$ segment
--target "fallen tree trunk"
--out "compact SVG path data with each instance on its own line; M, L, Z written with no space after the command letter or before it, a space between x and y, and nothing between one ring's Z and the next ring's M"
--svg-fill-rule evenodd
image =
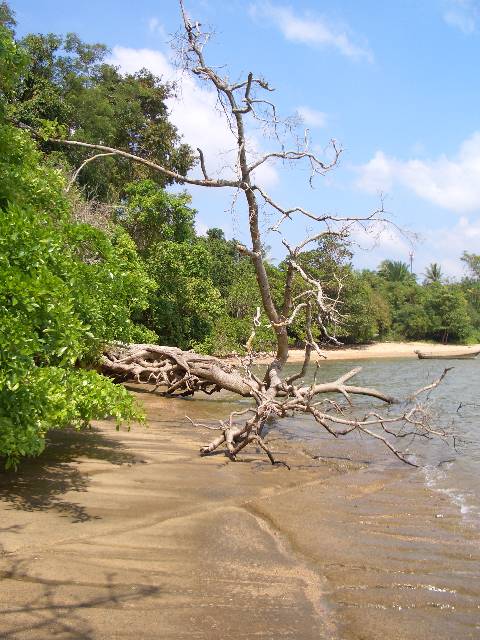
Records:
M118 380L151 385L151 391L168 396L186 397L198 392L212 394L223 389L252 399L252 407L232 413L217 426L199 424L189 418L193 425L209 429L218 429L220 435L199 449L202 455L207 455L222 446L233 461L242 449L251 443L259 446L268 456L273 465L277 462L261 436L268 418L287 418L297 413L310 414L316 422L334 437L344 436L356 430L381 442L402 461L415 466L408 456L397 449L391 441L405 436L444 437L448 434L432 427L429 412L418 400L419 396L432 390L441 382L448 369L436 380L413 393L406 399L395 398L376 389L347 384L352 378L361 372L361 367L356 367L331 382L316 383L316 374L311 384L293 384L298 377L281 378L275 368L268 368L262 380L251 369L250 360L237 365L217 358L175 348L150 344L133 344L113 346L102 355L101 364L103 373ZM391 406L396 405L400 408L394 413L381 414L377 411L369 411L361 416L353 407L352 396L368 396ZM310 355L307 347L302 373L306 371Z
M198 354L192 351L184 351L178 348L148 344L133 344L113 347L104 353L101 359L101 367L104 374L120 380L154 385L154 391L168 395L189 396L198 390L209 394L225 389L244 397L250 396L258 385L255 381L245 380L233 365L212 356Z

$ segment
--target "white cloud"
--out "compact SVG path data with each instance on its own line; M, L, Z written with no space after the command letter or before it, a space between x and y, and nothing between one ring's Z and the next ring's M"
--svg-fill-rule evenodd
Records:
M393 185L398 184L412 191L421 198L445 209L461 213L467 213L480 209L480 132L476 132L462 143L457 154L451 158L442 155L435 159L426 160L414 159L403 161L387 155L382 151L377 151L369 162L358 168L357 186L366 191L372 192L389 190Z
M458 29L467 35L471 34L476 31L477 22L480 15L480 10L476 0L448 0L448 3L443 15L443 19L448 25Z
M425 257L429 257L428 263L435 261L439 262L449 276L460 277L466 272L463 264L460 260L463 251L478 253L478 249L480 242L480 219L475 219L471 220L463 215L454 226L440 228L429 232L425 242Z
M362 253L358 254L362 261L370 267L376 267L384 258L406 261L410 252L414 246L411 238L404 234L396 227L390 223L377 222L366 226L356 225L351 230L350 238Z
M210 227L199 219L200 218L196 218L195 223L195 228L197 235L204 236L206 236L207 231Z
M353 42L347 30L329 25L323 17L306 12L302 15L295 14L291 6L276 5L272 1L266 0L254 3L250 7L250 15L255 18L267 19L279 29L287 40L300 43L314 47L325 46L334 48L347 57L354 59L364 58L370 61L374 60L371 51L366 47L359 46Z
M217 106L217 94L205 86L201 86L193 77L176 69L162 52L149 49L135 49L115 46L109 62L119 67L123 72L132 73L146 67L164 80L177 83L178 97L168 99L171 121L183 135L186 142L194 148L200 147L204 153L207 169L212 176L231 176L230 168L235 162L235 138L227 124L222 110ZM274 185L278 180L278 174L273 166L266 163L255 172L257 179L267 187ZM249 138L249 152L253 155L259 154L261 147L261 142L252 134Z
M353 229L351 237L358 249L355 253L355 263L357 267L375 269L385 259L397 260L409 263L410 252L413 252L413 270L421 281L428 265L434 262L439 263L445 275L450 278L460 278L465 275L465 267L460 258L464 251L475 253L479 252L478 248L480 244L480 218L469 218L462 215L455 225L426 229L420 232L416 238L403 234L392 225L373 225L368 231L358 226Z
M373 193L380 191L388 191L392 186L394 170L394 166L397 161L391 158L387 157L383 151L377 151L369 162L357 168L359 175L356 184L362 190Z
M149 32L160 37L163 40L167 40L167 34L165 29L163 25L157 17L151 17L148 21L148 26Z
M322 128L327 125L327 115L323 112L316 110L306 106L301 106L296 109L301 118L304 123L308 126Z

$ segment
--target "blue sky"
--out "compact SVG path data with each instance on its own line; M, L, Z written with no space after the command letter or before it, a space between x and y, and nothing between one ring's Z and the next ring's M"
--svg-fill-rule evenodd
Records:
M326 177L317 179L313 191L308 185L308 173L273 165L261 174L269 192L282 203L303 205L318 212L364 215L378 206L380 193L385 193L385 206L395 223L419 235L414 244L414 270L420 275L429 262L438 261L450 276L462 275L460 256L464 249L480 253L480 85L477 72L480 59L480 0L432 0L392 2L377 0L298 0L289 3L278 0L225 1L213 0L185 0L190 16L215 28L215 36L206 53L212 65L227 65L233 77L251 70L266 77L276 89L275 100L282 114L302 113L316 149L322 152L332 137L345 148L340 166ZM19 36L29 32L77 32L84 40L104 42L111 48L112 61L128 72L146 66L162 76L179 80L167 42L180 25L177 0L111 1L10 0L17 15ZM202 146L210 166L219 170L229 158L221 153L233 146L215 108L214 94L181 75L182 88L179 99L170 103L172 118L192 146ZM230 212L228 194L196 189L192 191L200 228L222 226L228 235L246 240L243 208ZM357 251L355 261L358 266L374 267L385 257L407 261L412 242L391 227L374 241L359 231L354 237L366 251ZM299 218L287 231L295 240L314 228ZM252 146L258 152L271 149L273 142L252 131ZM282 257L280 240L274 235L267 239L274 259Z

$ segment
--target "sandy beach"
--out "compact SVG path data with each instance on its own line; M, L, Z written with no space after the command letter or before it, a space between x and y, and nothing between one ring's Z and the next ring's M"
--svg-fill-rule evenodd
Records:
M322 349L328 360L355 360L385 358L418 358L414 350L429 351L434 351L441 354L458 351L463 348L471 350L480 349L480 345L445 345L422 342L380 342L363 345L358 345L349 347L329 348ZM290 349L289 363L302 362L304 358L304 351L300 349ZM269 362L269 357L263 357L258 360L259 364Z
M421 482L406 483L416 472L401 465L382 475L359 456L314 456L301 444L272 437L271 444L279 456L288 460L293 470L270 466L260 452L251 451L234 464L221 455L201 459L196 452L207 436L192 429L184 414L194 411L198 420L210 421L226 410L221 400L165 400L145 393L137 395L146 405L150 426L117 431L110 422L100 423L91 432L54 432L44 457L25 464L17 474L0 472L0 638L10 639L179 639L190 638L210 640L265 638L372 640L478 638L478 619L480 551L476 532L460 530L459 515L445 496L429 492Z

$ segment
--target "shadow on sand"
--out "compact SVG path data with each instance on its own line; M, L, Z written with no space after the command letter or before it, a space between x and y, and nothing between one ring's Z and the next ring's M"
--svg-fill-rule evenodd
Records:
M9 568L0 574L7 587L13 580L17 585L26 581L30 586L31 595L22 601L3 610L0 625L0 638L5 639L13 639L21 637L36 638L58 637L63 639L92 640L99 637L95 622L97 615L104 628L108 626L105 622L105 609L110 619L115 616L115 611L132 608L134 602L157 597L162 593L161 587L143 584L132 585L119 583L115 572L102 572L101 580L95 585L81 585L75 580L64 579L54 580L30 576L28 561L17 560L11 563ZM91 587L91 594L84 591L87 586Z
M80 464L70 464L80 458L103 461L116 465L129 465L141 462L136 456L124 448L122 444L105 436L96 429L81 432L71 429L60 431L53 431L48 434L46 451L39 457L25 460L17 471L0 471L0 499L13 508L26 511L41 511L54 510L76 522L84 522L92 519L83 506L61 499L62 495L72 491L81 492L86 491L90 481L88 474L82 472Z

